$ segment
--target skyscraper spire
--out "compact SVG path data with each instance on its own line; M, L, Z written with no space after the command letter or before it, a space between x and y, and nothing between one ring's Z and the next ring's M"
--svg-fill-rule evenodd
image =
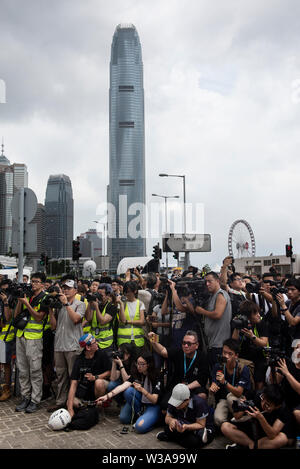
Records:
M10 165L10 161L8 160L4 154L4 139L2 136L1 152L0 161L0 165L10 166L8 165Z

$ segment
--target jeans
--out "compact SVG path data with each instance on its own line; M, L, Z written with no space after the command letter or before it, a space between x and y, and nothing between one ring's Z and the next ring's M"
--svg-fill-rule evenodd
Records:
M143 395L132 387L125 390L124 395L126 402L120 413L120 421L124 424L128 424L132 422L135 415L140 413L143 405L141 401ZM136 421L135 426L135 431L138 433L145 433L151 430L152 427L156 424L159 419L161 414L161 410L159 405L145 404L145 409L142 415L140 415Z

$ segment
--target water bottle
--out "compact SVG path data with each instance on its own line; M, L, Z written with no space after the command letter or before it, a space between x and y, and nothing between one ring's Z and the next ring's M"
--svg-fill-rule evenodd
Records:
M296 441L296 449L300 449L300 436L297 436Z

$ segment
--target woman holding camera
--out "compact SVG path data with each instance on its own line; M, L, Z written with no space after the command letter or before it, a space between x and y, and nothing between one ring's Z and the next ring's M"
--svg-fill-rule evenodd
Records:
M160 407L157 403L160 390L160 385L159 374L155 367L152 355L148 353L141 353L138 357L132 369L132 374L125 382L103 396L98 398L96 402L100 405L123 391L126 402L120 413L120 419L123 424L131 424L135 418L140 415L136 421L135 426L135 431L139 433L145 433L151 430L161 416L161 411Z
M112 353L112 365L110 377L110 381L108 385L107 392L108 393L129 379L132 371L132 367L135 362L136 358L136 348L134 344L121 344L118 351ZM124 400L121 395L116 396L116 402L120 403Z
M239 314L248 318L248 326L241 329L235 328L233 329L232 338L240 341L240 350L239 357L254 362L254 376L255 386L257 390L262 389L264 385L267 366L267 362L263 348L268 346L268 328L266 322L261 319L259 306L255 303L249 300L246 300L240 304Z

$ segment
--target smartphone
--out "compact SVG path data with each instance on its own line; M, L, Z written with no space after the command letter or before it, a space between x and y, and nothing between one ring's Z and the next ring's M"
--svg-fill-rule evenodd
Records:
M159 336L158 334L154 334L153 337L152 335L150 341L153 343L159 343Z

